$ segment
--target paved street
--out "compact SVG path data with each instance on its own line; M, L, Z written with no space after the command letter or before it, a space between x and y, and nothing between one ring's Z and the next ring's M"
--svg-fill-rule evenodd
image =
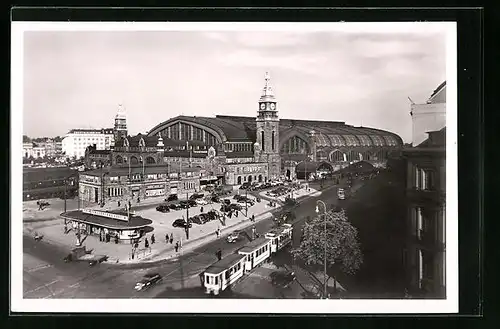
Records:
M68 250L44 241L35 242L31 236L25 234L24 241L24 254L26 258L24 272L24 298L83 298L104 297L108 298L173 297L202 297L203 293L198 275L207 267L216 261L215 251L221 249L224 256L234 252L249 241L242 240L229 244L222 238L199 247L174 260L164 261L148 264L126 264L120 265L104 263L94 267L89 267L87 263L64 263L63 258ZM164 278L163 282L147 291L138 293L133 290L134 283L149 271L159 272ZM316 198L312 197L298 209L298 216L311 213L315 203ZM274 223L270 220L264 220L255 224L257 232L264 233L273 227ZM247 233L251 234L251 228L247 228ZM296 232L300 232L300 228L296 228Z

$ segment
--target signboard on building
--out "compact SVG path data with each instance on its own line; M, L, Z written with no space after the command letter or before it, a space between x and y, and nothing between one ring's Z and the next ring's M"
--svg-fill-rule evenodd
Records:
M128 216L119 214L111 213L105 211L101 211L92 209L83 209L82 212L87 214L109 218L124 221L129 221L129 220Z

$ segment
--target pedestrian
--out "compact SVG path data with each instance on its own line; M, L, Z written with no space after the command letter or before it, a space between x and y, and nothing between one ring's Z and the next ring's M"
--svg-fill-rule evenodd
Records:
M121 203L122 202L118 201L118 207L121 207Z
M255 222L255 216L256 215L252 214L252 222Z
M128 209L131 209L131 201L129 201L128 204Z
M155 238L154 234L152 234L151 239L151 243L154 244L155 242Z
M203 205L202 207L201 205L200 212L203 213L204 209Z
M118 244L119 240L118 235L115 235L115 244Z
M216 230L215 234L216 232L216 237L219 238L219 230Z
M179 241L177 241L175 245L175 251L178 252L179 250Z
M145 248L149 248L149 242L147 238L145 238Z
M222 252L219 248L218 251L216 253L217 257L219 261L222 259Z
M173 233L171 233L170 238L170 244L173 244L173 239L174 241L173 237Z
M169 238L168 232L167 234L166 232L165 239L166 243L168 244L170 239Z

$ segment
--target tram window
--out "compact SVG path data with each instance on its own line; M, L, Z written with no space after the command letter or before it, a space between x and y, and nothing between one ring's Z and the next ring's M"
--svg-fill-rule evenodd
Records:
M228 271L226 271L226 276L225 274L227 280L228 279L230 278L230 272Z
M218 276L216 276L215 279L215 283L213 283L217 285L218 283Z

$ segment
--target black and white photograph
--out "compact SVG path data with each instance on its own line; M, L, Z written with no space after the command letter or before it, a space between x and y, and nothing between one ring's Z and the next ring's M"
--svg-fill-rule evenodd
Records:
M301 313L458 313L457 79L456 23L448 22L308 23L168 23L12 22L11 197L11 309L29 312Z

